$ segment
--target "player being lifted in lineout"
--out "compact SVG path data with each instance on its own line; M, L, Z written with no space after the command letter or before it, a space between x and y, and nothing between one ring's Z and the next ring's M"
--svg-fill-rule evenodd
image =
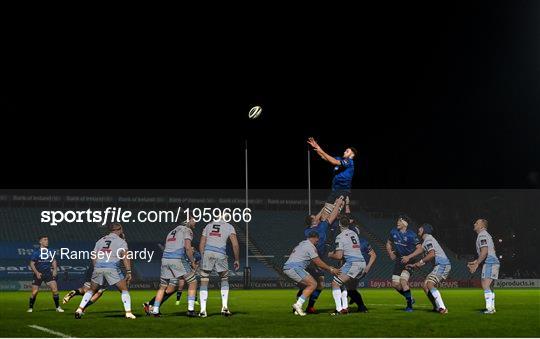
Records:
M350 198L355 165L354 160L357 154L357 150L353 147L346 148L342 156L333 157L327 154L321 147L314 138L310 137L307 142L317 153L322 159L334 166L334 173L332 181L332 190L326 201L324 214L330 214L333 209L333 203L339 196L343 196L346 202L348 202Z

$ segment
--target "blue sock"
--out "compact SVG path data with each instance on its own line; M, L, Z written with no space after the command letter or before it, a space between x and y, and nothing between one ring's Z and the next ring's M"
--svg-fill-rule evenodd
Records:
M314 307L314 305L320 294L321 294L322 290L316 289L311 295L308 303L308 307Z
M53 296L53 300L56 308L60 307L59 306L59 296L58 294L54 294Z
M409 290L405 291L403 291L403 294L407 301L407 307L412 308L412 298L411 291Z

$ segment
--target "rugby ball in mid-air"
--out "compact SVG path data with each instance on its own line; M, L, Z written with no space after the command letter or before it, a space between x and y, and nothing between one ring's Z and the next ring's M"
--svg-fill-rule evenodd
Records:
M248 114L248 117L251 119L255 119L259 117L262 111L262 110L261 106L255 106L251 108Z

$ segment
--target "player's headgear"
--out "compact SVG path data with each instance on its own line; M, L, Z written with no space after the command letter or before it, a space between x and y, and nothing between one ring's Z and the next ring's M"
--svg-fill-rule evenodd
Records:
M426 223L421 226L423 229L423 233L426 234L432 234L433 230L433 226L427 223Z

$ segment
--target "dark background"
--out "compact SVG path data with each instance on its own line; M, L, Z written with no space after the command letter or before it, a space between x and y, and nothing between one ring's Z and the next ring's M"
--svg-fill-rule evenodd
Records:
M38 30L19 41L30 47L30 53L15 47L8 49L14 60L9 66L13 79L2 96L3 116L3 187L188 188L241 188L244 184L244 143L249 140L250 186L261 188L306 188L307 136L314 136L330 154L340 155L348 144L359 149L354 188L455 187L539 187L540 160L540 24L537 19L540 3L535 1L483 2L465 3L365 4L357 8L313 8L300 12L284 8L278 16L233 24L189 30L123 24L123 31L91 28L66 36ZM312 154L312 186L318 188L329 188L332 168ZM261 105L264 111L258 120L249 121L246 114L252 105ZM47 30L69 34L68 26L51 23Z

